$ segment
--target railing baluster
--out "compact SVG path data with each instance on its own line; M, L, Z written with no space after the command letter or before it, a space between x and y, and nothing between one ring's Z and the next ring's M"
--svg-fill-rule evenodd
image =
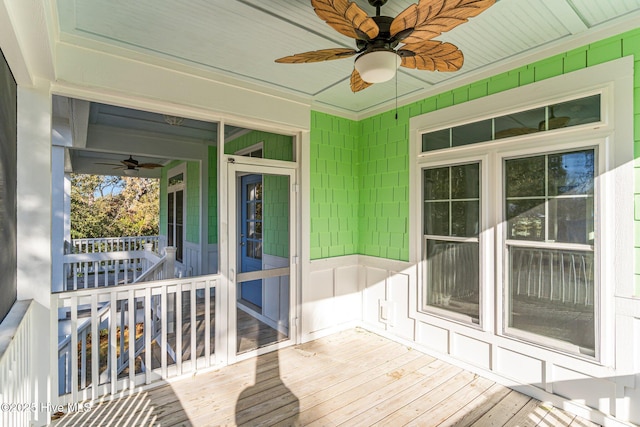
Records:
M182 286L179 284L176 289L176 294L175 299L176 305L175 316L175 320L176 328L175 326L176 344L175 349L176 361L175 359L176 364L177 374L180 375L182 374L182 311Z
M81 356L80 354L81 360L81 376L80 389L86 389L87 385L87 330L83 329L82 333L81 346Z
M195 373L196 372L197 358L197 320L196 297L196 292L197 287L195 282L190 283L190 330L191 334L190 341L191 355L190 359L191 363L191 371Z
M571 256L571 268L573 272L573 303L576 304L578 303L578 276L576 273L576 262L575 257L572 253Z
M96 400L98 398L99 376L99 365L100 347L101 349L99 327L100 320L97 313L98 297L97 293L93 293L91 296L91 346L92 350L91 359L91 368L92 400Z
M205 334L204 341L205 348L204 352L205 360L205 367L210 367L211 343L211 320L210 316L211 312L211 294L210 281L205 282L204 296L205 312L204 316L205 328Z
M70 325L71 341L70 339L71 347L70 352L71 370L70 368L71 376L71 397L76 403L78 395L78 379L77 374L78 352L78 339L77 332L78 328L77 307L77 297L73 295L70 299L71 322Z
M586 307L589 303L589 297L591 294L589 287L589 283L590 283L589 279L587 276L586 260L584 256L582 256L581 259L584 280L585 298L585 305Z
M154 332L152 325L151 317L152 295L151 288L149 287L145 288L144 302L144 327L143 331L144 335L145 361L145 384L150 384L151 382L152 359L151 358L152 354L151 339Z
M128 347L129 353L129 358L128 362L129 366L129 387L132 392L135 388L135 368L136 346L136 320L135 322L136 314L135 299L133 290L129 290L128 299L129 317L128 315L129 333L129 343Z
M538 282L538 292L537 292L539 300L542 296L543 280L542 282L543 274L543 268L542 266L543 262L543 258L544 252L540 250L539 255L539 261Z
M100 286L99 285L100 263L98 261L94 261L93 263L94 279L94 288L98 288Z
M550 255L550 291L549 300L553 302L554 284L554 262L555 256L553 252L551 252Z
M167 287L163 285L161 292L161 343L160 347L161 355L161 374L163 379L167 378L167 313Z
M78 280L77 280L80 269L80 264L78 263L74 263L73 266L73 290L77 290L78 288Z
M565 278L564 259L564 255L561 251L560 256L560 266L561 272L560 270L561 280L562 298L562 302L565 303L566 301L566 293Z
M120 313L119 344L118 370L119 372L122 365L124 365L125 349L125 326L127 326L125 319L125 307L126 301L120 299L118 303L120 309Z
M116 337L117 331L116 327L117 311L117 295L115 291L111 291L110 296L109 335L108 339L109 343L108 349L108 361L109 359L108 367L110 374L111 395L115 395L117 392L117 352L116 350L117 346Z

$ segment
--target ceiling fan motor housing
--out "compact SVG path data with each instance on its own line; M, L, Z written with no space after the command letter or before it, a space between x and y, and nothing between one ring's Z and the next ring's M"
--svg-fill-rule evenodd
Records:
M401 59L394 49L399 43L398 39L391 37L390 28L393 18L385 16L376 16L372 18L379 27L379 31L378 36L372 40L357 39L356 44L358 48L362 53L356 58L354 66L364 81L368 83L380 83L390 80L395 74L397 69L401 63Z

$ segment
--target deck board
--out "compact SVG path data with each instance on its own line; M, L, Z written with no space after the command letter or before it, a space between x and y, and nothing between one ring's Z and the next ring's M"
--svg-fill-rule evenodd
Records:
M199 374L132 395L96 404L89 412L68 414L55 422L54 426L111 425L215 426L222 425L273 426L312 425L327 426L516 426L594 426L594 424L437 359L360 329L353 329L301 345L290 347L211 372Z

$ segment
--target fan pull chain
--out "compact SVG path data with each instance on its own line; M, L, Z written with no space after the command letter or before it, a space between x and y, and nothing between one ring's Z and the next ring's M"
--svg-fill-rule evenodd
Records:
M397 122L398 118L398 72L396 72L395 75L395 119Z

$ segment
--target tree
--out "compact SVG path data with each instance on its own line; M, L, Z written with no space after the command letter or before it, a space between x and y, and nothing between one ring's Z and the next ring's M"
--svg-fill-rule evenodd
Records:
M159 208L159 180L155 179L73 174L72 179L71 204L71 238L90 238L124 236L135 236L154 235L158 234Z

